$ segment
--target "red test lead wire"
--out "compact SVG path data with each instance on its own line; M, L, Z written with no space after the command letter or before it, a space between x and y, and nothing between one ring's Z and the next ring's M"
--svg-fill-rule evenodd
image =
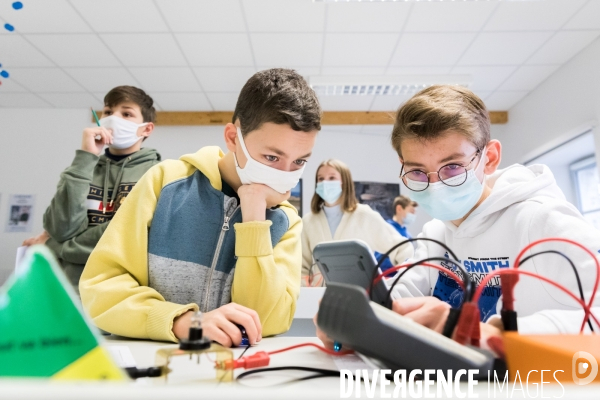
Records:
M461 313L453 337L456 342L464 345L471 338L471 345L479 345L479 335L475 336L475 329L474 325L477 325L477 332L480 319L480 314L478 306L475 302L467 302L463 304Z
M426 262L422 262L414 266L426 266L432 268L437 269L446 274L457 282L462 289L465 290L463 279L462 281L457 274L450 270L441 266ZM401 265L395 266L385 271L377 276L373 281L373 285L375 285L385 277L390 274L399 270L408 267L414 263L407 263Z
M314 347L323 352L335 356L341 356L354 353L351 351L345 351L337 352L318 345L313 343L302 343L300 344L269 352L261 351L251 355L240 358L236 360L217 361L214 368L227 370L241 368L247 369L268 366L270 361L270 356L276 354L302 347Z
M463 304L463 310L459 319L454 337L454 340L461 344L465 344L470 337L472 345L479 345L480 337L480 329L479 325L480 317L480 313L477 305L482 293L484 289L492 278L497 275L516 275L518 274L535 277L558 288L566 293L581 305L585 312L586 318L589 314L598 325L598 321L594 315L590 313L587 304L577 297L570 291L563 286L543 276L527 271L512 269L505 269L501 270L496 270L490 273L485 277L477 288L471 302Z
M240 368L248 369L253 368L268 366L270 361L269 355L265 351L260 351L260 352L234 360L219 361L215 362L215 368L217 369L230 370Z
M302 343L295 345L291 346L281 349L268 352L269 355L272 355L299 348L304 347L314 347L323 352L330 355L337 356L345 355L354 353L351 351L345 351L337 352L333 350L328 349L324 347L314 343Z
M385 277L386 277L394 272L407 267L412 264L408 263L404 263L406 264L397 265L390 268L375 277L373 281L373 286L374 286Z
M582 333L585 322L590 317L594 320L596 324L600 325L596 317L591 313L588 305L578 297L576 296L569 290L563 286L541 275L527 271L515 269L503 269L501 270L496 270L488 274L482 281L476 290L472 300L474 304L477 304L482 293L488 283L494 276L499 275L517 274L535 277L560 289L576 301L585 311L584 322L580 330Z
M573 240L562 238L545 238L532 242L519 253L516 259L514 268L517 269L520 265L520 261L525 252L529 250L533 247L542 243L549 242L562 242L574 245L585 251L595 262L597 274L592 294L585 312L585 318L579 331L583 331L586 322L590 316L592 306L593 306L596 294L600 285L600 263L596 255L583 245Z

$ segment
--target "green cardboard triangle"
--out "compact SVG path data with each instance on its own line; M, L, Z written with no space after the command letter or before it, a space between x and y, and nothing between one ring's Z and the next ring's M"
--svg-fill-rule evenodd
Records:
M100 338L91 322L84 315L78 298L49 250L44 246L34 246L29 249L18 271L14 273L0 290L0 376L50 377L76 361L99 345Z

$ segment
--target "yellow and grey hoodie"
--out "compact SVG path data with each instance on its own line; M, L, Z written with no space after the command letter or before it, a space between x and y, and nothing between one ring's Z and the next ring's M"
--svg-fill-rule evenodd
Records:
M177 341L172 331L173 319L189 310L210 311L232 301L257 311L262 324L264 337L288 330L293 318L300 284L301 258L300 236L302 225L295 209L287 201L266 212L267 221L242 222L241 208L235 196L229 196L222 192L223 183L217 164L223 153L218 147L206 147L193 154L166 161L152 168L137 184L90 256L80 281L80 292L84 307L100 329L122 336L158 340Z
M110 158L108 152L100 156L78 149L72 164L62 172L57 188L57 191L43 217L44 228L51 237L46 243L59 259L71 283L77 288L84 265L114 215L139 179L153 166L160 162L161 156L155 149L144 148L134 153L116 160Z

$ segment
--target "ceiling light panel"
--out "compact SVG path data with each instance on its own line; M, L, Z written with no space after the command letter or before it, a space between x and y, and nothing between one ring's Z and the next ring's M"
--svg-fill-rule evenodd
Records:
M445 3L455 2L459 3L460 2L529 2L546 1L544 0L313 0L313 2L320 3L338 3L361 2L365 3L374 2L399 2L397 3L406 2L420 2L424 3L429 2L447 2Z
M414 93L432 85L422 84L419 85L405 84L399 85L316 85L312 86L317 95L322 96L342 95L346 96L369 95L385 95L395 96L403 94Z

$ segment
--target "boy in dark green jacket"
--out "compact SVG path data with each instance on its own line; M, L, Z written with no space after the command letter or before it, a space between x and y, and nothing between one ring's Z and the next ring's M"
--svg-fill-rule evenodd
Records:
M89 256L111 220L133 187L146 171L162 159L155 149L141 148L142 142L152 133L156 114L152 98L142 90L131 86L119 86L108 92L104 99L105 104L100 121L100 126L84 129L81 149L77 150L72 164L61 174L56 193L44 215L43 223L45 231L41 235L24 241L24 246L43 242L52 249L61 262L69 279L77 291L80 276Z

